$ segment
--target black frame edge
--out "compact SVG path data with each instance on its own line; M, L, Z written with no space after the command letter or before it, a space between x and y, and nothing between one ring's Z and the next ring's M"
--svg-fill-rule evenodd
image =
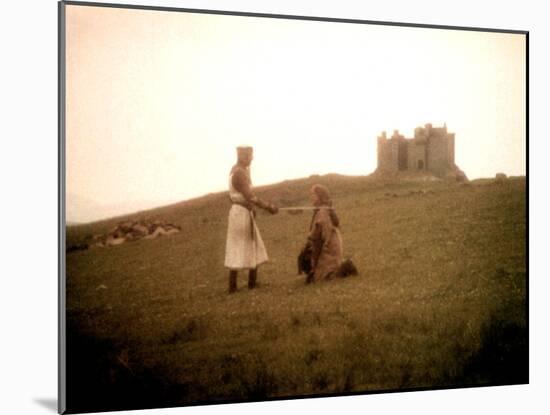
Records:
M424 28L448 30L478 31L499 33L520 34L527 34L527 30L519 30L492 28L471 27L414 23L395 22L385 21L376 21L357 19L335 18L316 16L289 15L252 12L214 10L156 6L108 3L77 1L68 0L62 2L66 5L133 9L172 12L181 12L205 14L220 15L228 15L246 17L253 17L283 19L293 20L320 21L338 23L367 24L389 26L400 26L418 28Z
M65 312L66 306L65 243L66 226L65 221L65 108L65 79L66 75L65 70L65 63L66 59L65 50L65 32L66 24L65 7L66 3L63 0L58 3L58 413L65 413L67 409L66 404L67 399L66 394L66 316Z
M529 131L529 126L530 122L529 115L529 34L530 35L528 30L525 34L526 57L525 67L526 73L526 90L525 94L526 106L526 182L526 227L525 231L526 245L526 296L526 313L527 335L528 364L527 371L528 384L531 383L529 378L531 374L530 366L531 354L529 350L531 345L529 337L530 329L530 315L529 311L530 297L530 284L529 259L530 261L529 252L529 175L529 144L530 140Z

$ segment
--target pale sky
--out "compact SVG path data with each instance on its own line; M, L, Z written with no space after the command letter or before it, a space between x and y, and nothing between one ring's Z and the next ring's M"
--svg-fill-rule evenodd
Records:
M390 136L395 128L407 137L413 137L415 127L430 123L437 127L446 123L449 131L456 133L455 162L470 178L493 177L499 171L513 176L526 174L526 60L525 35L215 15L68 5L66 17L67 65L66 124L67 208L69 219L84 221L161 205L227 189L228 173L235 160L235 146L245 144L254 146L253 183L259 185L318 174L368 175L376 169L376 137L385 129ZM90 204L103 206L88 213Z

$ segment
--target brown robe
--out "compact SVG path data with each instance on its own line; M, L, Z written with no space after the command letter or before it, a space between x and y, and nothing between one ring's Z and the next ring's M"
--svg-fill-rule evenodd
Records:
M341 234L337 226L335 226L328 209L320 209L314 213L311 224L308 240L311 244L312 248L312 264L313 280L319 280L325 278L330 278L339 268L343 260L343 250Z

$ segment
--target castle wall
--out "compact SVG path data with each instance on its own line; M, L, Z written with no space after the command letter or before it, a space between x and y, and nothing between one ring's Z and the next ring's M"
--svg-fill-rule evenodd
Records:
M452 134L448 134L448 161L451 166L455 166L455 135L453 132Z
M398 170L398 143L394 140L388 140L384 138L379 137L378 142L378 169L383 171L387 171L389 172Z
M399 144L397 141L393 140L388 140L388 155L389 165L391 166L391 170L393 171L397 171L398 170L399 160Z
M398 170L403 171L408 169L408 161L409 157L408 152L409 146L407 141L403 139L404 140L399 140L398 145Z
M419 162L420 161L423 167L422 170L426 169L426 143L418 143L415 141L410 141L408 148L408 170L413 171L417 171Z
M449 145L449 138L447 134L437 130L441 129L433 129L431 135L428 140L428 170L439 176L444 176L447 172L450 166L449 161L450 156Z

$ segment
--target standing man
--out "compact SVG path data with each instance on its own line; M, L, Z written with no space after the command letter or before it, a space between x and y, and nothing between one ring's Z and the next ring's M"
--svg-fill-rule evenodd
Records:
M229 194L232 204L229 214L225 259L225 267L229 268L229 294L237 291L237 275L239 270L248 270L248 288L252 289L256 287L257 273L257 267L268 260L267 252L255 221L254 205L275 214L278 212L278 208L271 204L265 202L254 195L251 188L250 167L253 157L253 147L244 146L237 148L238 163L232 167L229 178Z

